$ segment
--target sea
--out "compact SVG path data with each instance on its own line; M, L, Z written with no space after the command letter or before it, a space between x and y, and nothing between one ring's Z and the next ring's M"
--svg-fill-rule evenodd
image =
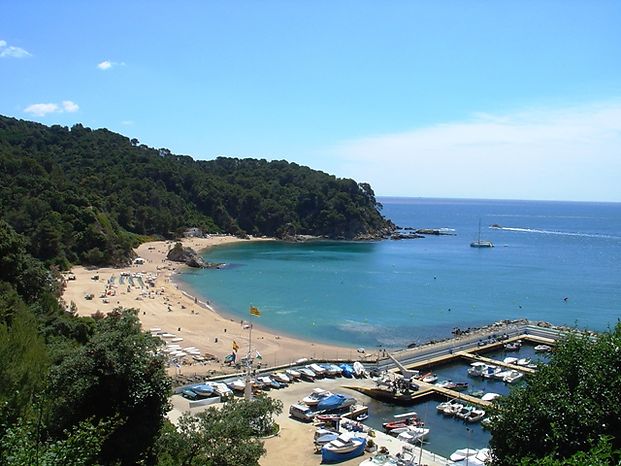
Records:
M383 214L401 227L446 229L454 234L412 239L357 242L313 241L295 244L275 241L240 243L213 248L203 253L207 261L227 263L223 269L189 270L175 277L183 288L215 305L223 313L235 319L249 319L249 306L256 306L262 314L255 321L272 330L309 340L370 349L389 349L450 337L452 330L479 327L499 320L524 318L582 329L601 331L616 325L621 316L621 203L605 203L403 198L380 198ZM441 400L430 398L412 407L397 407L362 397L369 408L368 424L376 428L396 414L415 410L431 430L424 448L446 457L459 448L482 448L487 446L491 435L478 424L468 424L440 415L435 408ZM440 379L469 382L471 388L504 395L512 388L496 380L476 380L467 375L467 363L454 362L434 369ZM509 356L537 358L532 348L525 344L519 353L485 355L500 359ZM472 248L469 244L479 238L492 241L494 248Z
M603 330L615 325L621 315L621 203L607 203L403 198L380 198L382 213L400 227L451 229L455 234L412 239L359 242L313 241L300 243L268 242L237 243L210 249L203 255L207 261L227 263L224 269L189 270L176 277L182 287L212 303L223 313L234 318L247 319L250 305L258 307L262 314L258 321L263 326L281 333L315 341L372 349L393 348L449 337L454 328L473 328L500 320L525 318L583 329ZM471 248L470 243L479 238L479 221L481 239L493 241L494 248Z

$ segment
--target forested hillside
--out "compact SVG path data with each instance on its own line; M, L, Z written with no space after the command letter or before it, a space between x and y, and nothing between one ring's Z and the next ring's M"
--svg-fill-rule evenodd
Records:
M122 261L127 258L132 247L148 236L173 237L187 227L196 226L210 232L223 232L240 235L249 234L281 237L298 234L324 236L331 238L354 238L367 235L375 236L388 232L392 226L379 212L373 191L368 184L339 178L286 161L222 158L210 161L195 161L191 157L175 155L166 149L154 149L106 129L92 130L79 124L72 127L50 126L0 116L0 214L18 233L28 237L33 256L64 267L71 263L99 264Z

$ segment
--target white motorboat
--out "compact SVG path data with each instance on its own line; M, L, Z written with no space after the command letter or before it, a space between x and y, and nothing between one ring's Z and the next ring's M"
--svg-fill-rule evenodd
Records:
M452 454L450 455L449 459L452 461L456 462L465 460L467 458L475 456L478 452L478 450L476 449L467 448L463 449L459 449L457 450Z
M473 423L479 422L482 420L486 413L483 409L477 408L473 408L464 419L466 422Z
M516 370L511 370L510 372L503 377L503 381L507 383L513 383L522 378L523 378L524 374Z
M487 368L487 364L486 364L482 362L474 362L470 364L470 367L467 371L469 375L477 377L481 377L483 373L483 371Z
M481 398L481 400L486 401L491 401L497 398L501 397L501 395L496 393L490 392L489 393L485 393Z
M358 378L364 377L366 373L366 371L363 365L359 361L355 361L353 365L354 375Z
M307 366L306 367L312 371L314 372L317 377L324 377L326 374L326 369L315 363L314 363Z
M238 379L236 380L231 382L227 385L234 391L242 392L245 390L246 384L242 379Z
M423 382L433 384L433 383L437 382L438 378L437 375L434 374L431 374L424 376L422 379Z
M416 427L410 426L410 429L401 433L397 437L398 440L404 441L411 444L422 441L430 432L429 428L420 427Z
M302 402L309 406L314 406L324 399L332 395L332 392L319 388L315 388L308 396L302 399Z
M521 358L516 361L516 365L523 366L528 366L531 364L531 360L527 358Z
M289 376L282 372L279 372L272 374L272 378L281 383L283 383L288 384L292 382L292 380Z
M552 349L552 347L548 345L542 344L534 347L535 352L550 352Z
M517 363L519 359L515 357L507 357L503 359L503 362L506 364L517 364Z

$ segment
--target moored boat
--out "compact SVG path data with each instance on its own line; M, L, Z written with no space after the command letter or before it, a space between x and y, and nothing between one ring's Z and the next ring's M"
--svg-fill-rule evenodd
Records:
M542 344L534 347L534 351L537 352L550 352L552 349L552 347L548 345Z
M465 418L464 417L465 422L471 423L475 423L481 421L485 415L486 413L483 409L475 408L469 412Z
M401 433L397 436L397 439L404 441L411 444L415 443L420 442L430 433L430 429L422 427L415 427L411 426L408 430Z
M354 458L363 454L366 446L366 439L364 438L354 436L352 433L347 432L338 436L338 438L328 443L321 449L322 459L322 463L337 463Z

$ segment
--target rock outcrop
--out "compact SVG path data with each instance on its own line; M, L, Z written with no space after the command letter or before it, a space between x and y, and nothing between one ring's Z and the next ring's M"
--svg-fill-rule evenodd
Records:
M176 243L174 247L169 251L167 255L167 259L177 262L181 262L191 267L198 268L205 268L209 266L192 248L188 247L183 247L181 243Z

